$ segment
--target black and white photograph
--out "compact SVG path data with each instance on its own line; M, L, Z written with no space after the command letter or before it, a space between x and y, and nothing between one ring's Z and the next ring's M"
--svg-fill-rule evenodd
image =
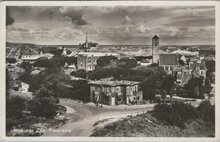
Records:
M216 109L215 105L216 69L216 5L186 5L158 5L154 4L136 5L117 4L115 0L116 5L84 5L49 5L5 5L5 39L4 43L5 65L5 87L5 114L5 137L111 137L132 137L203 138L216 138Z

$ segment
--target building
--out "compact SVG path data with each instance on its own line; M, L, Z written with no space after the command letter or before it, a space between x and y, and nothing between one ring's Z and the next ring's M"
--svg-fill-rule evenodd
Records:
M178 56L175 54L159 54L159 66L162 66L166 72L166 73L171 74L178 65Z
M204 61L199 62L201 61L190 61L189 64L189 69L194 76L197 77L204 76L202 77L206 78L206 73L207 69Z
M123 80L121 81L109 81L103 80L105 81L100 80L98 81L91 81L89 82L90 88L90 100L93 102L97 101L102 104L111 105L129 104L133 102L137 103L143 100L143 92L141 91L139 86L140 82L128 81Z
M81 52L77 54L77 69L83 69L87 71L90 71L95 69L97 62L96 62L99 57L110 56L115 56L119 58L119 54L113 53L108 53L92 52Z
M154 63L158 64L159 58L159 38L156 34L152 39L152 63Z
M98 43L88 42L88 37L86 34L86 39L84 43L80 44L79 43L79 47L85 51L86 53L88 49L93 48L99 48L99 44Z
M33 63L38 59L42 57L48 58L49 59L53 57L54 55L50 53L43 53L41 52L40 54L28 55L22 55L21 59L24 61L28 62Z

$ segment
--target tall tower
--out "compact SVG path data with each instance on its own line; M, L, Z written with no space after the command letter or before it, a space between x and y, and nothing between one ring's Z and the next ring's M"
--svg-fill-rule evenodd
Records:
M87 46L89 46L88 43L88 35L86 33L86 39L84 47L85 53L89 47Z
M156 34L152 39L152 63L154 63L158 64L159 62L159 38Z

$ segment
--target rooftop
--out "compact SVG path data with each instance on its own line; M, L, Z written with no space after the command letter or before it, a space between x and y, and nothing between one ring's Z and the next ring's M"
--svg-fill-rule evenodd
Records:
M192 70L196 68L194 67L199 67L201 71L202 70L206 70L206 67L205 62L202 61L201 63L195 62L194 62L189 65L189 69Z
M160 38L156 35L151 39L158 39Z
M177 65L178 63L177 58L178 60L178 56L175 54L160 54L159 57L159 61L160 65Z
M108 53L94 52L79 52L78 55L91 56L101 57L102 56L119 56L119 54L115 53Z
M89 84L97 85L112 86L123 86L121 85L127 86L131 86L139 84L141 82L129 81L123 80L117 81L119 80L115 81L109 81L103 80L100 80L96 81L90 81Z

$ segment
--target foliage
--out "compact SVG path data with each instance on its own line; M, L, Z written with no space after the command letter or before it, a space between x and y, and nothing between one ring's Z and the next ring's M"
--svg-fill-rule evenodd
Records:
M215 72L215 61L213 60L209 60L205 62L206 67L209 73L210 72Z
M76 75L76 71L72 71L70 74L71 76L75 76Z
M150 70L152 70L151 74L147 74L149 75L141 82L140 86L143 91L143 99L146 100L154 100L156 94L159 94L161 89L161 81L165 79L164 78L166 74L163 69L162 69L159 67L153 67L155 68L150 68Z
M120 67L129 68L133 68L137 66L137 61L135 59L131 58L132 59L128 58L123 58L119 59L119 65Z
M104 78L113 77L117 79L124 78L122 77L128 76L129 70L124 68L118 67L110 67L106 68L98 68L88 74L89 78L93 80L95 79L99 79Z
M152 56L134 56L134 58L138 61L140 61L148 59L152 59Z
M14 58L6 58L6 63L16 63L16 59Z
M203 79L205 78L201 77L197 78L199 77L192 77L184 87L185 90L186 88L187 96L185 97L196 98L204 98L204 96L203 96L205 92L205 86L203 84Z
M215 124L215 105L210 105L212 104L208 101L205 101L201 103L197 109L198 110L201 117L205 122L211 124Z
M76 77L85 78L86 78L87 75L85 70L84 69L80 69L76 71L75 74Z
M45 87L49 89L53 88L56 83L59 83L68 82L70 78L69 76L65 74L65 73L62 69L58 68L54 68L56 69L49 69L42 71L37 75L33 75L31 80L33 80L28 84L30 85L29 90L33 92L41 88L41 87Z
M118 58L114 56L104 56L99 58L98 57L97 64L98 66L103 67L108 65L113 62L117 62L118 60Z
M90 100L90 91L88 83L86 80L73 80L69 82L71 83L69 84L73 87L72 89L71 96L70 98L83 101L84 102L89 102Z
M164 79L161 84L161 90L165 90L168 94L172 94L171 93L174 89L174 84L175 78L171 75L167 75Z
M51 118L56 115L56 105L58 102L58 100L53 96L52 92L45 88L41 88L34 93L34 98L31 100L30 105L30 110L32 115L36 116L40 116L48 118Z
M184 127L184 123L188 121L188 120L192 120L200 118L199 112L192 106L188 104L180 103L176 102L172 104L157 104L154 108L153 113L152 113L154 117L163 122L166 124L171 125L175 125L180 127Z
M17 125L17 120L21 118L22 118L23 114L24 109L25 111L26 104L26 100L20 97L16 96L11 96L6 98L6 119L7 117L6 122L7 130L10 130L13 126Z
M32 69L32 65L30 63L26 62L22 62L21 67L25 69L24 73L20 75L18 79L26 83L30 83L32 80L31 73Z
M184 61L180 59L178 62L182 67L183 65L184 67L185 63Z

